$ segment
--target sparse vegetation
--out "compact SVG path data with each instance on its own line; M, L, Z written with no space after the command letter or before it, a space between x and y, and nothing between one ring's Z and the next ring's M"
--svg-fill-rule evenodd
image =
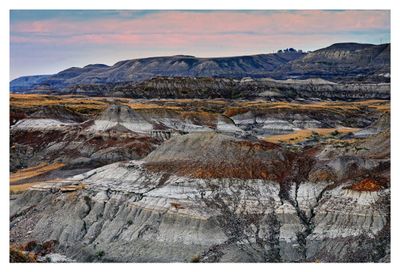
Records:
M332 136L336 136L340 134L341 133L337 130L335 130L332 132L331 133Z
M175 202L171 202L170 204L172 208L176 209L174 210L184 209L183 205L179 203Z
M200 258L204 258L209 262L218 262L223 255L222 251L228 246L233 245L246 254L255 262L281 262L281 256L279 250L280 224L274 211L268 209L274 205L274 200L271 198L265 198L261 197L260 192L252 186L247 181L239 180L230 180L225 182L219 181L207 181L205 186L199 187L200 195L195 199L205 204L208 208L218 212L218 214L215 219L218 225L228 238L224 243L210 247L210 249L202 254ZM210 192L206 197L204 191ZM259 209L254 209L255 204Z
M49 240L42 243L35 241L31 241L21 244L14 244L10 245L10 262L15 263L22 263L29 262L27 263L37 262L39 257L44 256L54 251L58 241L54 240Z
M191 263L199 263L200 261L200 256L198 255L196 255L191 258Z
M37 258L35 254L28 252L26 252L17 247L13 246L10 246L10 263L32 263L37 261Z
M97 251L95 255L96 257L96 258L100 259L105 256L105 251L104 250L100 250L98 251Z
M381 190L383 188L381 184L377 181L373 179L369 178L367 178L353 184L349 187L345 187L348 189L361 192L365 191L372 192Z

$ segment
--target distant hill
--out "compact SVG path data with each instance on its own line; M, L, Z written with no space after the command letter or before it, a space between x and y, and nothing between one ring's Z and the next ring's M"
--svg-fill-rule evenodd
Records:
M10 91L18 92L63 91L76 85L89 84L139 83L152 78L161 76L174 77L210 77L239 79L245 77L259 78L268 77L279 79L297 78L304 79L317 77L334 81L353 81L358 79L371 82L388 82L390 78L390 44L374 45L370 44L340 43L313 52L305 53L294 50L287 50L276 53L247 56L207 58L197 58L193 56L180 55L165 57L154 57L121 61L111 66L100 64L91 64L82 68L72 67L53 75L20 77L10 82Z
M15 92L17 92L31 89L33 86L38 85L45 81L51 75L37 75L33 76L23 76L13 80L10 83L10 91Z
M295 60L277 69L277 74L280 75L294 76L306 78L317 77L328 79L329 78L369 77L381 77L386 78L390 76L390 44L373 45L371 44L344 43L337 43L325 48L317 50Z

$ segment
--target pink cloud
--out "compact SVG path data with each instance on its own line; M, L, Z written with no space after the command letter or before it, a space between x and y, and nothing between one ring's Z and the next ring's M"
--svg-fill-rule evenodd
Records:
M127 14L122 13L120 18L111 19L72 20L62 19L42 20L30 22L11 22L11 43L69 45L79 44L94 45L129 45L144 48L149 46L170 48L179 47L204 46L210 45L232 47L261 46L266 43L277 46L295 41L299 44L301 39L307 38L307 42L329 40L329 34L335 35L346 32L379 30L390 28L389 11L356 11L352 10L337 12L314 10L293 12L283 11L266 13L262 12L237 12L233 11L199 12L172 11L154 13L140 18L132 19L127 18Z
M345 11L341 12L313 11L283 12L267 14L255 13L244 13L228 11L224 11L207 13L199 13L173 11L169 12L161 12L146 16L142 18L129 20L122 16L120 19L99 19L87 21L48 20L29 22L20 22L12 23L11 32L45 33L64 34L70 35L78 33L104 33L108 32L129 33L157 32L174 33L209 33L241 31L260 31L270 33L275 33L293 31L307 32L324 31L328 32L352 30L365 30L379 28L384 28L389 26L389 17L387 12L383 11Z
M118 17L95 17L78 19L66 16L54 19L28 20L17 21L12 18L10 27L11 53L11 65L14 70L13 76L27 74L55 72L64 67L84 65L88 63L104 62L110 64L125 58L178 54L189 54L199 56L222 56L271 52L281 48L292 47L309 50L324 47L336 42L352 41L357 42L378 42L381 38L386 43L390 38L390 11L350 10L337 12L318 10L302 10L298 11L255 11L251 12L229 11L198 12L176 11L149 13L143 16L132 18L132 11L120 11Z

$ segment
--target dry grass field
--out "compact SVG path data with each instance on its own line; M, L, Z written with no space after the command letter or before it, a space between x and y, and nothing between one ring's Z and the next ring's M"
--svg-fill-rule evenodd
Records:
M43 106L60 105L77 112L86 114L97 113L103 110L110 104L116 102L130 106L133 109L168 109L180 111L186 111L190 109L197 111L211 109L223 113L229 117L245 112L258 110L263 111L274 111L278 110L283 111L317 111L321 110L334 111L340 113L355 111L360 111L368 109L383 112L390 112L390 101L380 100L370 100L350 102L314 102L310 103L288 102L274 102L262 100L248 101L210 100L188 99L165 99L145 101L138 99L118 98L92 97L88 97L77 95L67 95L61 96L34 94L12 94L10 97L10 107L16 110L21 109L21 110Z
M137 102L138 103L127 103L126 105L135 110L146 109L164 109L177 110L181 110L182 108L178 106L165 106L153 103Z
M10 173L10 182L13 183L23 180L42 175L49 172L62 168L65 165L62 163L56 163L52 164L42 163L36 166L24 169L22 169L14 173Z
M297 130L292 133L288 134L278 135L273 135L265 137L264 140L268 142L277 143L286 143L293 144L301 142L312 136L313 134L321 136L325 136L329 135L333 133L337 133L346 134L346 133L359 131L361 129L355 128L346 128L342 127L344 128L321 128L311 129Z
M103 110L107 107L107 103L102 99L98 98L88 98L80 96L54 96L50 95L30 94L12 94L10 97L10 109L26 109L39 107L43 106L60 105L65 106L66 108L79 113L87 114L99 112Z
M229 106L226 107L224 114L229 117L251 111L308 111L327 111L339 113L348 113L354 111L376 110L384 113L390 111L390 102L383 100L370 100L351 102L328 102L324 101L309 103L287 102L274 102L259 100L254 101L236 102Z
M10 193L12 194L16 194L24 192L33 186L42 182L30 182L32 183L28 183L13 185L11 183L10 188Z

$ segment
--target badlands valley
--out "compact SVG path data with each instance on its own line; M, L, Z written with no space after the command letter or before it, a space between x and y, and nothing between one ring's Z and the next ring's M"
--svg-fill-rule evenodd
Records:
M349 43L335 45L308 53L288 49L274 54L228 58L200 59L189 56L178 56L125 61L109 66L96 64L80 68L71 68L54 75L25 77L11 81L10 110L10 262L390 262L390 45L366 45Z

